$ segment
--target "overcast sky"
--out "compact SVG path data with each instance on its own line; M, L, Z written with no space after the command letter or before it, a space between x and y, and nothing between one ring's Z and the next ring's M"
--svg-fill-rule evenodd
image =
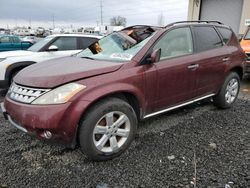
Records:
M53 26L52 22L54 14L55 27L63 26L66 27L74 26L72 27L87 26L95 26L99 23L100 25L100 0L47 0L0 0L0 27L4 27L25 26L39 27L37 26L49 27ZM110 22L110 18L114 16L122 16L127 18L127 25L140 24L150 24L157 25L157 21L160 14L162 13L164 17L164 24L166 24L175 21L186 20L187 18L188 0L115 0L102 0L103 10L103 22L108 25Z

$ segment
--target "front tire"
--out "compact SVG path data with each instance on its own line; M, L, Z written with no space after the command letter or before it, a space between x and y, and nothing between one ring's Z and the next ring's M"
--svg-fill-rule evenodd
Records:
M229 108L233 105L237 98L240 90L240 79L239 75L235 72L231 72L226 78L224 83L221 88L219 92L213 99L215 106L219 107L224 109Z
M82 152L86 154L89 159L97 161L108 160L112 159L118 156L124 152L129 146L134 139L137 127L137 120L135 112L131 106L126 102L118 98L108 98L97 103L87 112L80 124L79 135L79 141Z

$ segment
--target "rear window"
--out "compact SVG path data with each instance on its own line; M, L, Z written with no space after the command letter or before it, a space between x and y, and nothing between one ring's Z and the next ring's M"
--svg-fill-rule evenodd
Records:
M223 46L223 44L218 34L214 28L212 27L204 26L197 26L193 27L193 28L196 41L196 51L200 52L216 48Z
M218 30L222 36L223 40L224 43L228 43L228 42L230 39L232 35L232 31L226 28L217 27Z

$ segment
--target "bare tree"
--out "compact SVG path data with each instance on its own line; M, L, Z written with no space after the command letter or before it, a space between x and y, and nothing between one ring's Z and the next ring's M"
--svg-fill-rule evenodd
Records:
M115 16L117 17L112 17L110 20L111 27L112 26L126 26L126 18L121 16Z

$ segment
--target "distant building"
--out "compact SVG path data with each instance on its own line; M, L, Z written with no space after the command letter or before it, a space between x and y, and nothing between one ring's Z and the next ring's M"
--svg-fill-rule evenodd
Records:
M250 25L250 0L189 0L188 15L188 20L214 20L219 21L227 25L228 25L233 29L236 34L240 34L240 35L244 34L245 31L247 27L247 25Z

